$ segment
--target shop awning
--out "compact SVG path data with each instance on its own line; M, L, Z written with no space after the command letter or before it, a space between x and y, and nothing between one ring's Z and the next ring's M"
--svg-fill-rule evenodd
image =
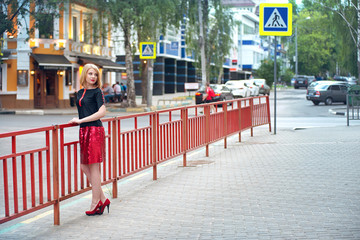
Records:
M95 64L96 65L104 69L104 70L117 72L121 72L126 70L126 67L122 65L116 63L108 59L100 58L93 58L83 57L79 57L79 60L83 62L84 64L89 63Z
M38 54L31 54L31 55L35 60L38 64L40 68L47 69L65 69L71 67L72 65L66 57L62 55L56 55Z
M8 60L8 58L11 54L11 52L10 51L6 51L6 50L2 52L1 51L2 55L1 54L0 59L4 60Z

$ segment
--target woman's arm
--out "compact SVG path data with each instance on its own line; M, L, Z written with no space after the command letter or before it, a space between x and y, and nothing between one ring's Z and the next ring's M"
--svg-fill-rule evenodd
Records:
M81 119L77 118L74 118L68 122L71 124L79 124L87 122L95 121L105 116L106 112L106 108L105 105L102 105L97 112L91 115Z

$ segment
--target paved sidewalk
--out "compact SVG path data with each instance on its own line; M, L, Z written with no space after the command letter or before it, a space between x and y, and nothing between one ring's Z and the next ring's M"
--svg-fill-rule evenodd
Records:
M360 182L359 139L360 125L348 127L343 126L320 128L311 128L299 130L281 129L274 135L268 132L268 126L254 128L254 137L249 137L249 131L244 132L241 143L237 142L237 135L228 139L228 148L224 150L222 141L211 145L210 157L206 158L204 149L189 153L188 158L189 167L181 168L182 158L177 158L161 164L158 171L158 181L152 181L152 171L148 170L119 182L119 198L111 200L110 214L105 213L101 216L87 217L84 213L90 204L89 192L61 203L61 226L53 226L52 207L0 225L0 239L232 239L360 239ZM105 187L107 195L112 192Z

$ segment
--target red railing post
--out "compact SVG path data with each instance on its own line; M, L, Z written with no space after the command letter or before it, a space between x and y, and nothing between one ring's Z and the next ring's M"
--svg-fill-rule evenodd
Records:
M12 159L12 163L13 179L13 185L14 203L14 213L18 213L19 212L18 207L18 195L17 178L17 171L16 154L16 136L12 136L12 152L14 156Z
M58 151L58 147L59 149L58 142L58 125L55 125L52 131L53 155L53 183L54 201L55 199L54 208L54 225L60 225L60 210L59 189L59 172Z
M206 105L205 107L204 105L205 121L205 135L206 151L206 157L209 157L209 150L210 134L210 105Z
M157 180L157 137L159 133L158 130L158 123L157 119L158 117L158 113L156 112L155 111L153 115L152 126L152 156L153 174L153 180Z
M118 162L117 155L117 128L116 130L117 117L115 117L112 121L112 169L112 175L113 183L112 190L113 198L117 198L117 160ZM111 167L110 165L109 167ZM120 149L119 150L120 152Z
M187 150L187 129L188 111L186 107L182 109L181 109L182 127L182 142L183 160L183 167L186 167L187 165L187 160L186 156Z
M253 124L254 126L253 115L253 110L254 112L253 103L253 99L255 98L250 98L250 112L251 116L250 114L251 124L251 137L253 137L253 126L254 128Z
M270 110L269 95L266 96L267 106L267 113L269 128L269 132L271 132L271 125Z
M239 113L238 112L239 122L239 142L241 142L241 138L242 126L241 109L242 101L240 100L237 101L238 105L238 109Z
M224 127L223 125L224 131L224 147L226 150L227 146L227 133L228 135L227 128L227 103L223 103L222 106L224 113L224 122L223 120Z

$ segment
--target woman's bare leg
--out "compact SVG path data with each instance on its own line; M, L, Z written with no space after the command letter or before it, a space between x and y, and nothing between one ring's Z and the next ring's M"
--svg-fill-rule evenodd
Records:
M102 190L101 186L101 182L100 165L99 163L89 164L90 169L90 173L92 186L92 201L91 210L95 207L100 200L103 202L107 199L106 198Z
M84 172L86 176L90 183L91 185L91 180L90 165L88 164L81 164L80 166L82 171Z

